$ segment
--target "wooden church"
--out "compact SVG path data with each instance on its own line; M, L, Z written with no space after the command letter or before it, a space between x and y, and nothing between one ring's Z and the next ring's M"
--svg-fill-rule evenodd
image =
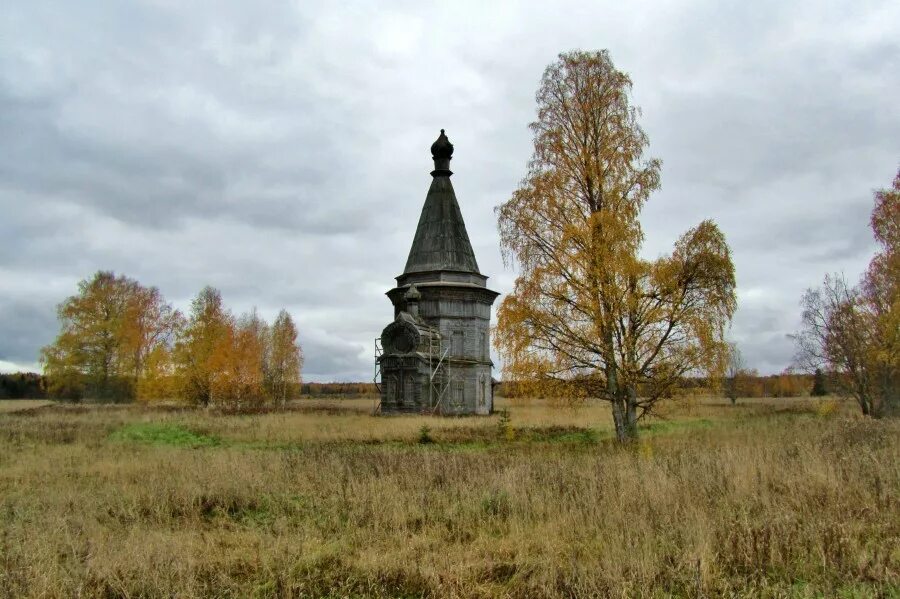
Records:
M431 181L404 271L396 278L397 286L386 293L394 308L394 320L385 328L376 344L376 382L380 378L380 412L385 413L426 413L450 415L489 414L493 408L490 344L490 326L491 306L499 294L487 288L487 278L479 270L452 184L449 166L454 149L443 129L431 148L434 168Z

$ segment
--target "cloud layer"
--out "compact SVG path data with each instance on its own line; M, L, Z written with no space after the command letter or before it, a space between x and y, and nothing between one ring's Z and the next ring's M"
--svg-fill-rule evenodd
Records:
M454 182L480 266L496 290L508 292L515 274L501 265L493 207L506 199L522 176L531 150L527 123L534 119L534 92L543 69L561 50L609 48L616 65L631 74L653 155L663 159L663 189L650 200L643 216L648 257L667 252L679 234L705 217L719 221L733 247L741 304L731 332L749 364L763 372L777 372L789 364L793 348L784 335L798 327L800 293L834 270L856 279L874 249L867 226L872 188L888 186L900 160L900 6L889 1L822 5L816 2L518 3L397 3L350 7L329 3L146 2L13 2L0 11L0 370L35 367L39 348L53 339L56 328L54 306L97 269L112 269L157 287L180 308L205 284L216 286L237 313L255 305L269 319L283 306L299 321L309 380L366 380L372 376L373 340L392 313L384 293L402 270L430 177L429 145L443 127L455 145Z

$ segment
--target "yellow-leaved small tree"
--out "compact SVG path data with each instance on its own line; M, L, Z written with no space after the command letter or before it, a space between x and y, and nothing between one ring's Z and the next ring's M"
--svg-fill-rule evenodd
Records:
M279 313L271 329L268 359L268 373L270 392L274 401L282 406L291 395L297 393L301 382L302 352L297 340L298 334L296 327L289 313L282 309Z

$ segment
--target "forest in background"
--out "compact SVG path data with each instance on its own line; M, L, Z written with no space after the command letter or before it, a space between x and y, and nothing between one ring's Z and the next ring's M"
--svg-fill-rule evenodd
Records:
M736 383L737 397L756 398L770 398L815 396L824 394L814 392L815 375L791 372L785 372L777 375L742 374ZM37 373L15 373L11 374L0 374L0 399L40 399L44 398L69 399L49 392L47 378ZM374 383L358 382L342 382L314 383L295 383L290 390L290 397L334 397L351 398L377 395L378 389ZM673 397L727 396L727 381L712 382L702 378L686 378L676 390ZM516 398L527 397L526 387L513 382L499 382L494 386L495 394L501 397ZM826 383L825 393L829 391Z
M298 332L290 314L282 309L271 326L255 310L237 317L225 306L218 290L207 285L193 300L188 314L184 315L167 303L157 288L144 286L135 280L107 271L99 271L94 276L79 283L78 293L64 300L57 308L60 331L56 339L40 353L45 375L40 385L49 397L77 400L86 399L111 402L177 400L195 405L244 410L270 403L281 404L297 395L301 381L302 352L297 340Z

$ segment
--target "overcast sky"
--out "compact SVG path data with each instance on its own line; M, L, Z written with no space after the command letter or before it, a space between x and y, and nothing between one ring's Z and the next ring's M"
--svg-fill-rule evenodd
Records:
M284 306L298 322L305 358L304 377L316 381L370 380L374 339L393 314L386 292L404 265L431 176L430 145L443 127L455 146L453 182L481 270L494 290L508 292L516 273L502 267L493 207L506 200L524 174L532 146L528 124L535 116L534 94L544 68L563 50L608 48L617 67L631 74L652 156L663 159L662 186L643 212L647 258L668 252L680 233L707 217L717 220L731 245L737 270L739 306L731 331L750 365L768 374L789 366L794 348L785 335L799 327L799 296L828 272L839 271L856 281L875 249L867 226L873 189L890 185L900 160L900 2L890 1L833 3L817 1L483 2L242 2L164 0L137 2L6 0L0 8L0 371L37 368L38 351L56 335L55 305L98 269L112 269L154 286L182 310L204 285L216 286L236 314L255 306L270 320Z

